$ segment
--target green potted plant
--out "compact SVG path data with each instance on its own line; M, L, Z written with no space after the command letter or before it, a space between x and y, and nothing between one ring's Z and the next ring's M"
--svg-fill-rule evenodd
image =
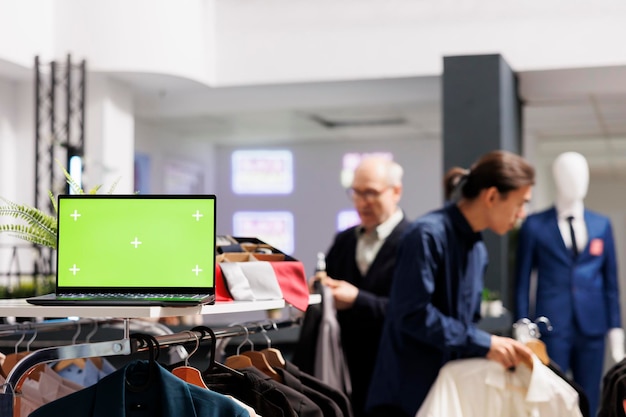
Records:
M22 240L52 249L56 249L57 239L57 202L53 193L49 191L49 195L55 215L49 214L38 208L23 204L19 204L0 196L0 217L6 217L14 219L7 223L0 224L0 233L5 233ZM19 286L12 288L0 288L0 298L11 298L28 296L46 292L50 292L50 286L55 286L51 277L35 277L29 276L19 280ZM77 184L65 169L59 164L63 170L67 182L75 194L85 194L84 190ZM101 187L100 184L87 192L95 195ZM119 179L109 189L111 195Z

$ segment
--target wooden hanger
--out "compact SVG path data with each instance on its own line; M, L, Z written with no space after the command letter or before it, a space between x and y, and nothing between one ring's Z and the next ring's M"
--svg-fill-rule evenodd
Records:
M237 325L245 331L246 336L244 340L238 345L236 351L236 355L233 355L226 358L225 363L226 366L235 369L242 369L248 367L253 367L252 358L248 356L240 354L240 348L248 342L253 350L254 347L252 342L249 338L249 333L247 328L242 325Z
M280 350L275 348L268 347L260 351L265 355L265 356L269 364L274 368L284 368L286 363L284 358Z
M261 351L255 351L252 343L250 341L251 350L243 353L242 355L248 356L251 360L254 367L258 369L268 376L277 381L282 382L281 376L273 369L268 360L265 354ZM263 327L261 323L256 323L261 330L261 334L265 337L269 348L271 345L271 341L267 335L266 336L266 331Z
M240 369L251 366L256 368L273 379L279 381L280 377L276 371L271 367L264 355L264 354L258 351L254 351L254 344L250 339L248 329L242 325L238 325L245 331L246 337L237 348L237 355L228 357L225 362L225 365L235 369ZM250 350L242 353L240 353L241 347L247 343L250 345Z
M58 361L53 367L53 368L56 372L60 372L72 365L79 367L80 369L84 369L86 363L86 359L82 358L76 358L72 359L67 359Z
M542 364L547 365L550 363L550 359L547 353L547 350L544 342L538 339L531 339L526 342L526 346L530 348L537 357L538 357ZM532 369L532 365L530 368Z
M102 370L103 368L103 359L100 357L92 357L88 359L88 360L94 364L98 370ZM94 319L93 321L94 327L90 333L86 336L85 343L90 343L90 340L93 335L97 332L98 328L98 321Z
M194 333L196 332L189 331L189 334L194 336L196 339L196 344L193 350L185 359L184 365L177 367L172 370L172 373L183 380L191 384L204 388L208 388L203 379L200 370L194 367L189 366L188 359L199 349L199 337Z
M228 367L235 369L241 369L249 367L253 367L251 358L246 356L237 354L227 357L224 364Z
M247 351L242 353L243 356L250 358L253 366L272 378L273 379L280 382L281 379L279 374L273 369L262 352L258 351Z
M4 365L4 361L6 358L6 356L4 354L0 353L0 376L2 376L6 381L7 375L2 367Z
M271 340L267 334L266 330L261 326L263 336L264 336L267 341L268 347L260 351L265 355L267 360L271 367L276 368L280 368L284 369L286 363L284 358L282 354L279 349L273 348L271 346ZM273 327L277 330L276 323L272 321Z
M35 330L33 337L29 340L26 346L26 351L18 352L18 347L20 343L24 340L26 333L24 333L15 346L15 352L7 354L2 365L2 371L7 377L14 366L22 359L30 354L30 346L32 342L33 342L37 335L37 331ZM37 381L39 380L39 376L44 369L46 364L40 364L30 370L27 375L26 374L22 380L24 380L28 377Z

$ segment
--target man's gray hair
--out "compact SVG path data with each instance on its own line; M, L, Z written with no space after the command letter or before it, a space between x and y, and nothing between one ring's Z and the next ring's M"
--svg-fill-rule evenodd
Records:
M394 186L402 185L403 169L401 165L394 161L391 160L390 159L386 165L387 175L389 185Z

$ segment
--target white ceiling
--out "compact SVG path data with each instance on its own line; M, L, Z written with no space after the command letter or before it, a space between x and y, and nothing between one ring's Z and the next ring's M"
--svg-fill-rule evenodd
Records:
M593 176L626 177L626 67L609 67L567 70L539 71L520 73L520 94L525 102L524 111L524 132L535 140L538 155L551 160L559 153L566 151L576 151L585 155L589 162Z
M131 85L137 95L136 103L138 117L177 131L208 138L218 143L225 137L231 145L234 141L249 143L260 136L272 142L345 138L364 138L388 135L409 134L419 137L441 137L441 77L429 77L320 83L274 85L228 88L212 88L170 77L117 74L118 78ZM534 138L541 150L573 147L580 152L614 157L626 147L626 67L519 72L520 95L524 103L524 132ZM327 125L314 121L317 117L323 118ZM334 126L348 121L351 127ZM227 131L231 136L220 134Z
M274 144L298 141L377 139L396 137L434 138L441 137L441 81L439 76L392 79L215 88L180 78L151 74L110 73L105 74L127 84L134 91L136 115L139 119L184 136L221 144ZM523 124L525 133L535 144L536 154L551 159L560 152L572 150L586 155L594 175L626 176L626 67L592 68L519 72L520 95L524 103ZM31 77L30 71L15 67L0 61L0 77L12 79L26 79Z

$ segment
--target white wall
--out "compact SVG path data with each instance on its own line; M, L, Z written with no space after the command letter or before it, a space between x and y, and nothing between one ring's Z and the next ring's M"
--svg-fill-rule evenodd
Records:
M4 163L0 164L0 194L10 199L16 198L18 184L15 179L18 166L17 161L17 150L18 144L16 128L14 124L17 117L17 112L12 104L17 98L17 84L9 81L0 79L0 153L3 157Z
M392 152L396 161L405 167L404 194L400 205L411 219L440 206L443 199L441 180L442 166L441 141L437 139L419 140L410 137L382 138L378 140L333 142L287 143L280 146L262 147L248 147L244 149L288 149L293 152L294 164L294 190L291 195L279 196L238 196L231 191L231 153L242 147L220 146L213 150L202 146L192 139L186 139L175 133L155 129L144 121L136 124L137 151L150 154L153 174L153 193L162 192L162 166L169 160L187 160L194 164L202 164L207 170L207 179L206 192L218 195L217 234L233 234L232 214L240 210L260 211L286 210L293 212L295 219L295 251L293 256L303 262L308 272L313 270L316 252L327 250L336 231L336 216L339 211L353 207L340 183L341 159L346 152L372 152L383 151Z
M85 130L85 150L84 161L85 171L83 188L87 191L96 186L102 185L102 192L108 192L115 183L114 193L132 193L134 184L133 177L134 168L133 163L135 133L134 125L133 97L128 87L122 83L111 80L103 76L88 76Z
M612 0L589 1L579 0L524 1L508 0L454 0L432 1L396 0L269 0L261 2L242 0L222 0L216 2L217 85L231 85L293 81L356 79L440 74L442 70L442 57L452 55L501 53L510 65L518 71L541 69L613 65L626 64L626 52L621 46L626 30L623 24L626 7L623 2Z
M211 0L187 0L183 1L161 0L107 0L103 1L58 0L54 2L55 24L54 28L55 38L54 51L57 57L64 57L68 52L78 59L86 59L92 71L122 71L169 74L208 83L212 83L215 60L213 54L213 13Z
M35 54L45 59L51 59L53 51L54 40L53 31L54 26L53 11L56 3L52 1L26 0L0 0L0 40L0 59L25 67L33 67Z
M199 138L189 137L177 132L157 127L149 122L137 120L135 124L136 144L136 151L149 156L150 166L150 194L165 193L164 185L165 181L163 167L169 163L187 163L191 167L199 167L202 171L204 184L206 193L217 194L217 182L223 179L224 173L219 172L216 166L216 155L215 146L209 141ZM218 203L218 212L222 209Z
M51 59L60 59L70 53L78 59L87 59L91 69L97 71L162 73L191 79L215 86L432 75L441 74L443 56L470 54L501 53L510 65L518 71L545 69L625 65L626 53L620 42L626 37L626 4L616 0L584 1L450 0L434 2L406 0L268 0L261 2L242 0L91 0L87 2L80 0L0 0L0 39L11 40L0 45L0 59L30 67L35 54Z
M35 154L33 122L34 118L34 111L31 84L25 82L9 81L0 77L0 196L16 203L34 205L34 169L22 169L26 166L34 168ZM9 268L11 256L10 249L11 245L17 244L25 248L18 251L19 266L25 270L31 270L31 253L24 241L9 237L3 233L0 237L0 273L7 272ZM12 264L10 270L15 272L16 265ZM5 204L1 200L0 204Z

